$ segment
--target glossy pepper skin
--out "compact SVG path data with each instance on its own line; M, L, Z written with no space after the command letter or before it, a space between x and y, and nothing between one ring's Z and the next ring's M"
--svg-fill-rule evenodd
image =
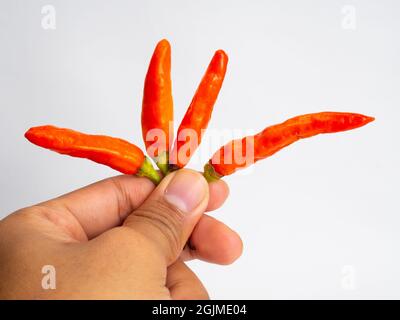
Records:
M161 40L157 45L152 56L145 79L142 104L142 110L141 119L143 139L145 143L146 149L149 155L154 158L161 170L165 173L167 169L168 159L168 153L170 148L173 132L169 132L173 122L173 104L171 78L170 76L171 68L171 49L168 40ZM154 139L148 132L153 129L159 129L163 131L165 139Z
M148 175L149 167L149 161L138 147L122 139L101 135L91 135L82 133L69 129L55 127L50 125L30 128L25 134L25 137L34 144L47 149L74 157L85 158L110 167L125 174L129 174ZM148 177L156 183L157 178L153 173Z
M270 156L285 147L301 139L324 133L332 133L354 129L365 125L374 120L374 118L359 114L353 113L331 112L317 113L302 115L292 118L282 123L268 127L248 140L249 136L242 139L232 141L218 150L213 156L205 167L205 175L210 180L217 179L223 176L229 175L241 168L248 166L250 164L243 162L239 163L235 162L235 146L241 146L242 150L246 151L246 141L250 141L249 146L253 148L254 158L253 163ZM233 160L228 162L224 159ZM227 152L230 154L225 158Z
M178 169L185 166L201 141L203 130L206 129L210 120L214 105L216 101L222 85L227 70L228 57L222 49L215 52L215 53L198 87L186 113L178 129L176 138L170 161L170 169ZM189 129L193 133L197 135L195 140L187 137L183 142L179 135L185 135L185 129Z

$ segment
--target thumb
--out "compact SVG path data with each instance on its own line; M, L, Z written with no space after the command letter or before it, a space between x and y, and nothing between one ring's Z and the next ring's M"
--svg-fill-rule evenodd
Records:
M195 226L208 205L209 193L207 182L201 174L192 170L182 169L166 176L140 207L133 212L124 222L124 226L131 228L140 233L154 244L156 248L166 260L168 266L178 258Z

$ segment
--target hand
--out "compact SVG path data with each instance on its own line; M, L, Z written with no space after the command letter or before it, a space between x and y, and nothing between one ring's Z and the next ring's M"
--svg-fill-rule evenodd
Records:
M221 222L202 213L219 208L228 196L228 186L222 181L208 184L199 173L185 169L169 174L156 188L148 179L131 176L119 176L104 180L60 197L13 213L0 222L0 299L110 299L208 299L208 294L198 278L183 261L195 258L218 264L230 264L241 255L242 243L238 235ZM46 291L42 286L43 275L42 268L46 265L54 266L56 289Z

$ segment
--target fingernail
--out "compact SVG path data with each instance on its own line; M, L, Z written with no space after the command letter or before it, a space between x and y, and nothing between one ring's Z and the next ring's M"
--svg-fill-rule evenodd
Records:
M199 205L206 195L206 190L207 184L203 177L200 174L186 170L182 170L177 172L168 185L165 191L164 198L168 202L183 212L188 213L192 211Z

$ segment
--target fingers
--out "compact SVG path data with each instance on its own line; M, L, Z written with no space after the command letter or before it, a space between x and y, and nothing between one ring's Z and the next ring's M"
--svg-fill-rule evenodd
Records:
M217 180L219 181L209 183L209 203L208 201L207 211L212 211L217 209L223 205L229 194L229 190L228 186L225 181L221 180Z
M243 248L243 244L241 239L238 234L223 223L207 215L203 215L199 222L197 224L186 247L181 256L182 260L200 259L208 262L225 265L232 263L241 256Z
M155 247L166 260L167 265L172 264L177 259L185 245L196 224L207 207L209 198L209 190L207 182L202 175L197 172L192 170L182 169L167 175L141 206L134 211L125 221L124 226L131 228L143 235L148 240L153 243Z
M50 207L54 209L66 210L76 218L88 237L90 239L104 232L109 229L121 224L123 220L145 200L155 187L151 181L145 178L127 175L123 175L103 180L52 200L40 204L41 206Z
M166 285L170 292L172 299L179 300L202 300L209 299L208 293L201 282L195 274L190 269L185 263L180 260L178 260L168 268Z
M71 232L79 235L83 230L89 240L108 230L121 224L125 218L143 202L155 188L154 184L147 179L128 175L122 175L100 181L80 189L59 197L40 204L40 206L48 207L58 210L67 215L71 215L73 220L65 218L62 223L67 223L70 225L64 227L70 230L78 228L77 232ZM223 180L209 184L210 196L207 211L214 210L221 206L229 193L228 187ZM51 216L55 223L60 223L61 214L55 214Z

